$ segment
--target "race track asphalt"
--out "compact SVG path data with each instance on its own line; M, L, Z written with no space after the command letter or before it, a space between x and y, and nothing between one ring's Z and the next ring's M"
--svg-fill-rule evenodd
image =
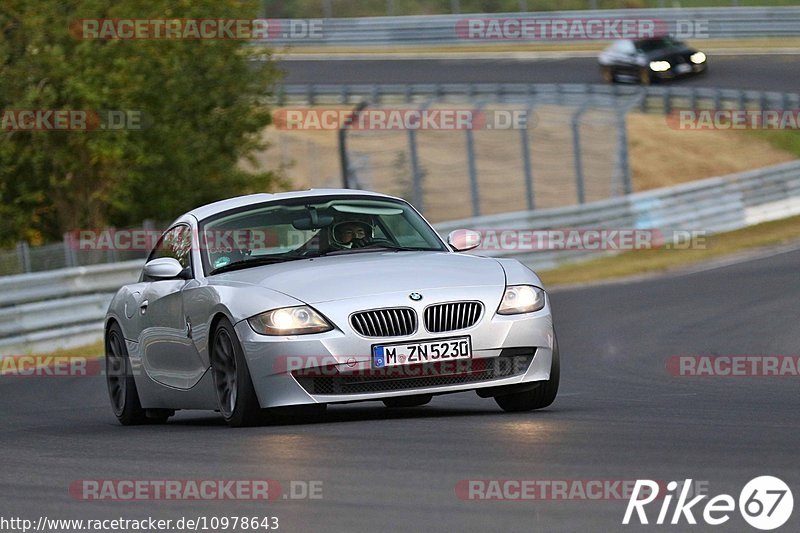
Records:
M390 411L377 402L334 407L318 422L229 430L215 413L180 413L165 426L120 427L110 411L102 377L0 377L0 447L4 457L0 475L0 518L174 518L203 516L278 516L282 531L567 531L706 530L702 526L621 527L626 500L514 501L471 501L458 498L455 488L460 480L489 479L563 480L694 480L706 483L710 494L737 494L749 479L770 473L784 479L800 498L798 377L675 377L666 372L666 360L673 355L798 354L800 299L800 251L790 251L711 270L625 283L555 291L552 300L562 355L562 389L554 405L540 413L508 414L471 392L439 397L426 407ZM287 494L290 479L322 481L322 499L304 500L191 502L187 501L79 501L69 494L71 482L85 480L277 479ZM733 513L730 522L716 531L751 531L740 515ZM781 531L798 531L798 510Z
M281 62L280 67L287 72L283 84L360 84L379 83L386 84L409 83L602 83L596 58L572 58L524 60L498 59L452 59L442 60L420 59L385 60L296 60ZM672 85L788 92L797 92L800 88L800 55L752 55L738 56L709 54L709 70L706 75L674 81Z

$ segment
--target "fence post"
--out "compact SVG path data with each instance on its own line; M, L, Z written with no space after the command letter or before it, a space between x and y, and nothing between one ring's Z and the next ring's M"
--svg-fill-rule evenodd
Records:
M572 128L575 174L577 199L579 204L585 203L584 179L582 162L580 136L580 126L579 121L581 116L587 109L587 104L583 104L573 115L572 120Z
M627 109L620 109L617 114L618 146L619 161L623 185L623 192L626 196L632 193L632 185L630 171L628 146L626 124Z
M358 118L358 114L369 105L367 101L361 101L353 111L349 119L345 120L338 132L340 162L343 188L351 188L351 169L349 164L349 160L346 143L347 139L347 133L349 125Z
M523 165L526 190L527 210L534 210L535 206L535 202L533 180L532 167L530 154L529 135L528 130L529 118L533 111L534 105L530 103L526 109L526 119L524 127L520 128L520 136L523 159Z
M32 270L31 263L29 246L27 241L18 241L17 247L18 263L21 271L25 273L30 273Z
M473 132L471 126L465 130L466 138L466 144L470 185L472 209L472 217L480 216L480 205L479 188L475 157ZM478 111L482 111L483 105L482 103L477 106Z
M71 267L76 266L75 258L72 252L72 237L69 232L65 232L62 237L64 257L65 263L65 267Z
M412 185L413 203L417 210L424 214L422 178L418 158L416 136L416 130L413 128L408 128L409 153L412 173Z

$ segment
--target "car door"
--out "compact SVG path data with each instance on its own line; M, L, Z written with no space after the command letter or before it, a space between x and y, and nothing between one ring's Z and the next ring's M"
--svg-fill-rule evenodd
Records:
M193 269L191 257L192 235L191 228L187 225L180 224L165 232L147 261L165 257L171 257L179 261L187 276L176 279L157 280L143 279L148 282L140 297L139 304L139 314L141 329L139 340L145 368L149 376L154 380L165 385L181 389L191 388L199 381L206 369L192 340L192 327L185 312L183 301L183 292L191 281Z

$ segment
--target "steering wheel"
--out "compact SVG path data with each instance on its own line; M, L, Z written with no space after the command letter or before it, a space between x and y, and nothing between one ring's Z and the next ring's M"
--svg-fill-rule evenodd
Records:
M352 248L363 248L373 246L379 246L396 247L397 245L389 240L384 238L377 238L369 239L365 238L363 239L358 239L353 241Z

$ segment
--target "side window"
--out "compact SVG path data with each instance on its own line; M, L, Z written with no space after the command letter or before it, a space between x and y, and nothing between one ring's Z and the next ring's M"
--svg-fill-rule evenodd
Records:
M173 228L163 235L150 255L147 261L159 258L170 257L176 259L185 268L191 266L191 247L192 243L190 227L181 225Z

